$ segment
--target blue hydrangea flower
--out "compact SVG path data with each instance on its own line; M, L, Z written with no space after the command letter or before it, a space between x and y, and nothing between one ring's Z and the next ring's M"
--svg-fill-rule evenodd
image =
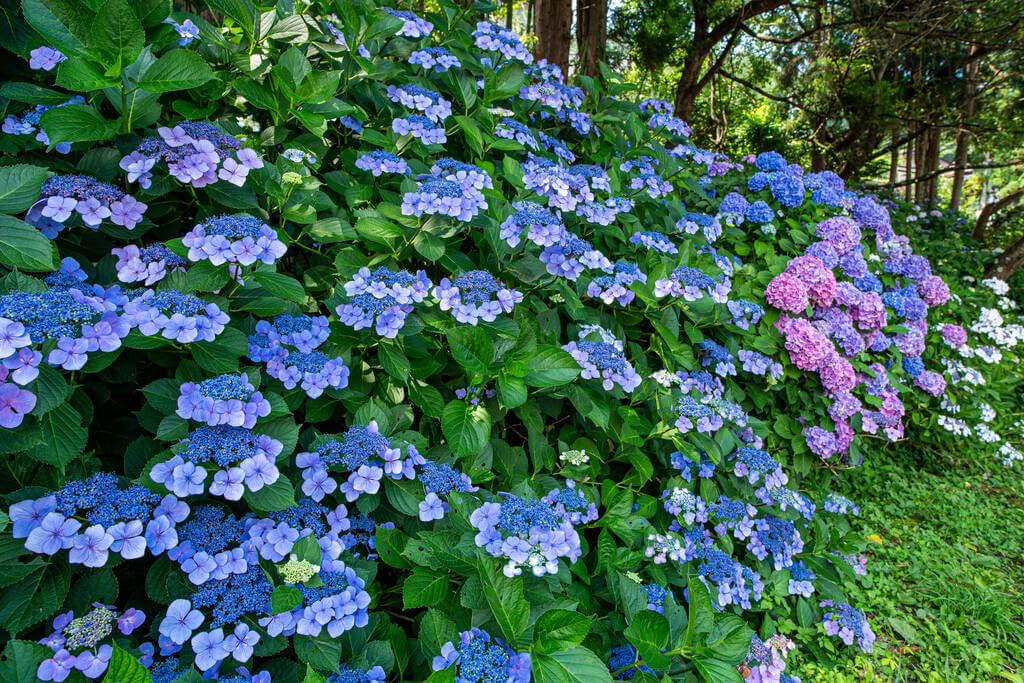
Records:
M452 180L432 178L420 183L416 191L406 193L403 197L402 208L403 215L422 216L426 214L441 214L463 221L470 221L483 209L487 209L487 200L481 192L472 186L465 186Z
M820 607L829 607L833 609L825 613L822 622L826 634L830 636L837 636L847 645L853 645L855 641L863 652L872 652L875 635L872 631L863 612L855 609L847 603L839 603L829 600L820 602Z
M498 51L505 59L519 61L525 64L530 64L533 60L532 54L523 44L519 35L515 32L493 23L485 21L478 21L472 35L474 39L475 46L483 50Z
M146 337L160 333L165 338L184 343L195 341L213 341L224 329L230 318L216 304L207 302L193 295L171 290L156 292L152 290L143 290L140 294L133 296L124 306L124 320Z
M105 219L131 230L141 221L147 205L113 186L84 175L52 175L45 180L41 186L39 199L30 207L25 217L25 221L37 227L48 237L54 238L63 230L67 221L75 216L87 226L95 230Z
M451 104L438 93L413 84L407 84L399 86L390 85L387 89L387 95L390 100L411 109L422 112L425 117L433 122L442 122L451 115Z
M258 261L270 266L285 254L287 247L278 237L277 231L259 219L246 214L215 216L194 226L182 239L182 243L189 248L188 259L193 262L208 260L212 265L230 264L229 270L235 278L239 276L241 266L250 266Z
M345 283L344 290L351 300L336 307L336 311L343 323L357 330L374 325L377 333L387 338L395 338L415 304L421 303L427 295L432 284L422 269L414 274L404 270L396 272L381 267L372 271L363 266L350 281Z
M605 390L610 392L617 384L628 394L641 385L642 379L625 356L622 342L609 332L595 326L584 326L579 333L579 341L572 341L561 348L570 353L582 369L581 379L600 379ZM592 337L599 337L601 341L593 341Z
M356 160L355 165L359 169L370 172L374 177L378 177L385 173L403 174L408 174L411 172L407 163L395 154L381 150L375 150L362 155Z
M251 429L255 426L257 418L269 415L271 408L269 403L244 374L235 375L225 374L198 383L186 382L181 385L176 413L179 417L205 423L211 426L226 425Z
M531 662L529 653L518 653L500 639L494 638L484 631L475 627L461 633L458 645L449 641L442 646L441 653L432 660L432 669L438 672L455 664L456 680L475 683L528 683L531 679Z
M253 149L242 146L238 140L209 123L184 121L172 127L158 127L158 136L145 139L130 153L120 160L119 166L128 173L128 182L138 182L144 189L151 185L152 169L159 161L166 163L169 174L180 182L199 188L223 180L240 187L244 184L249 171L263 167L263 162Z
M560 219L551 212L535 202L526 201L513 203L512 207L516 210L501 224L499 235L512 248L519 244L523 231L526 230L526 239L538 246L543 247L551 246L558 243L566 231Z
M507 288L489 273L481 270L473 270L462 274L451 280L443 278L433 291L433 295L439 300L439 305L442 310L451 310L454 317L460 322L475 325L480 321L493 322L500 313L510 314L516 304L523 301L523 296L520 292Z
M146 286L151 285L165 277L170 272L186 270L187 260L178 256L161 242L141 247L134 245L111 249L111 253L119 258L116 265L118 280L126 283L141 282Z
M460 60L443 47L430 47L419 49L415 51L410 55L408 60L410 64L415 64L420 65L426 70L433 70L439 73L443 73L454 67L461 67Z

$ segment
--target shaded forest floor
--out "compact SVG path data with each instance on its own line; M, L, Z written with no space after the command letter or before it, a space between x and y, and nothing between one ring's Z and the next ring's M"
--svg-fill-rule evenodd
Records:
M851 603L866 612L878 637L874 652L857 658L855 664L834 670L801 661L795 673L805 681L925 681L929 682L1003 680L1024 682L1024 467L1007 469L987 456L984 462L972 461L969 454L945 458L900 447L866 457L865 465L847 477L854 487L848 496L861 505L861 533L874 536L868 550L868 576L850 596Z

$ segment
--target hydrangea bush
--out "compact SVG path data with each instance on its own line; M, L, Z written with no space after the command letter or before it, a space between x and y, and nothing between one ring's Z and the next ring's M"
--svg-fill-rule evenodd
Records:
M5 456L1 625L7 636L4 680L187 681L451 681L794 680L785 659L797 647L824 659L873 644L868 618L843 593L864 567L864 539L850 529L857 505L834 492L839 474L861 462L861 435L904 439L907 415L944 393L947 348L934 334L950 289L895 228L886 204L848 189L835 173L808 173L771 151L733 161L691 143L689 125L609 71L570 85L552 65L534 64L517 34L487 21L494 4L442 2L426 15L361 2L255 5L249 0L212 0L195 16L163 2L24 0L12 46L25 63L0 92L9 102L0 169L0 448ZM991 315L970 330L989 334Z

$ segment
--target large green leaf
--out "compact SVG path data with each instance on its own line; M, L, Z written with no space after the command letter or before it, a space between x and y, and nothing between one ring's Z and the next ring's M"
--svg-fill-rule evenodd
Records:
M534 650L539 653L550 654L569 650L578 646L582 643L589 630L592 617L568 610L560 609L553 609L545 612L539 617L534 627Z
M90 27L88 46L106 58L108 65L120 66L113 71L117 73L136 60L145 45L145 33L131 6L124 0L107 0L98 11Z
M53 243L34 227L23 221L8 215L0 215L0 263L28 271L51 271L57 268Z
M509 578L503 574L500 562L481 553L478 562L478 572L484 594L492 614L508 641L514 644L528 627L530 615L530 604L524 599L522 576Z
M449 593L449 580L447 575L423 568L416 568L404 581L402 591L403 609L411 609L437 606Z
M149 670L131 655L114 643L112 653L106 674L103 679L103 683L152 683L153 678Z
M163 55L146 70L139 79L138 86L146 91L157 93L191 89L202 85L214 77L214 73L206 60L197 54L186 49L175 49Z
M447 337L453 358L461 365L470 371L480 374L486 374L494 356L494 345L489 335L483 329L473 326L459 325L448 331Z
M9 214L20 213L27 210L39 197L42 184L50 174L47 169L25 164L15 164L15 165L0 167L0 214ZM0 239L3 239L3 233L0 233Z
M567 352L557 346L549 345L538 346L536 353L529 360L529 369L524 378L527 385L538 387L550 387L559 386L569 383L580 374L581 368L574 358Z
M41 116L40 125L47 133L51 144L66 142L99 141L113 138L119 130L119 121L105 119L95 108L74 104L47 110Z
M579 647L555 654L539 654L531 658L531 668L532 680L536 683L609 683L613 680L606 665L593 651L586 648Z
M660 668L668 666L670 659L662 653L668 642L669 632L669 624L663 615L652 610L644 610L636 611L631 622L623 633L629 641L636 647L640 654L648 665L655 668Z
M490 430L490 420L486 410L481 406L473 406L465 401L456 399L449 402L445 407L441 417L442 432L450 447L457 456L468 456L478 454L485 446Z

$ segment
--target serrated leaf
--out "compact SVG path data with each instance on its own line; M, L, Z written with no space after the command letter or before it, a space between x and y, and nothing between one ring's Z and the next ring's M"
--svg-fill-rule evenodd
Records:
M50 174L48 170L44 168L25 164L15 164L15 165L0 167L0 214L11 214L20 213L27 210L39 197L42 184ZM0 239L4 236L0 232Z
M403 609L411 609L436 606L449 592L449 580L447 575L424 569L417 568L405 579L402 589Z
M103 683L152 683L153 679L150 671L131 655L114 643L113 649L106 674L103 679Z
M550 654L569 650L578 646L582 643L589 630L592 617L572 611L560 609L552 609L541 614L534 626L534 650L539 653Z
M606 664L588 648L578 647L553 655L539 654L531 659L531 672L533 683L610 683L612 679Z
M449 402L442 411L441 422L442 432L450 447L457 456L468 456L477 454L481 451L486 443L490 429L490 420L486 410L481 406L473 406L465 401L455 399Z
M51 271L57 268L53 243L33 226L12 216L0 215L0 264L28 271Z

